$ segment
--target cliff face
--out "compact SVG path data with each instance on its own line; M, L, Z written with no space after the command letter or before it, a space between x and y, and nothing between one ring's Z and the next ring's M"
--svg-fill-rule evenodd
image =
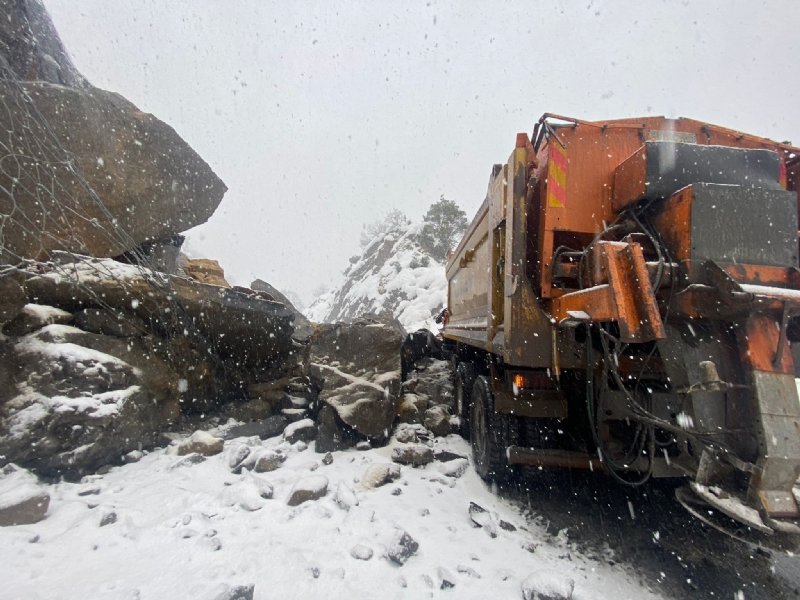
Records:
M142 111L120 95L94 87L75 69L46 11L39 0L1 0L4 18L0 26L0 151L6 157L0 175L0 261L11 264L25 258L44 259L55 249L103 257L117 256L146 242L168 237L207 221L219 204L227 188L206 163L170 126Z
M434 260L418 243L419 225L397 226L376 236L344 272L344 279L342 283L319 298L305 311L311 321L322 322L348 321L363 315L388 313L397 318L407 331L435 327L432 318L443 306L446 300L446 282L444 265Z

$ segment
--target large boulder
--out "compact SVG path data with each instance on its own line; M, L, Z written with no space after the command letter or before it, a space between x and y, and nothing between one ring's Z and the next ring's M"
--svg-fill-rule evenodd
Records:
M3 463L13 462L49 475L81 473L118 460L128 452L155 444L161 431L179 417L180 394L179 377L157 354L158 341L148 337L125 339L88 333L73 327L54 324L20 338L14 346L16 368L10 387L12 397L0 406L0 453Z
M144 268L109 260L56 252L50 262L28 264L25 288L30 298L74 312L87 308L110 307L122 313L132 315L149 323L175 339L202 336L194 345L206 352L211 348L221 358L233 358L236 365L252 370L266 365L293 351L291 313L284 306L246 288L227 288L201 283L188 278L154 272ZM261 374L253 371L254 378Z
M207 221L219 204L227 188L200 156L169 126L117 94L92 87L73 67L45 10L38 0L5 0L0 37L0 92L7 110L0 111L0 130L9 134L3 139L13 139L15 154L26 157L13 168L0 170L0 213L5 219L0 261L14 264L21 258L44 259L54 250L65 250L102 257L117 256L146 242L168 237Z
M388 438L397 410L400 394L400 347L406 332L395 318L387 317L362 317L350 323L320 324L311 339L310 369L313 376L324 382L319 397L321 402L332 407L342 422L373 441L382 442Z

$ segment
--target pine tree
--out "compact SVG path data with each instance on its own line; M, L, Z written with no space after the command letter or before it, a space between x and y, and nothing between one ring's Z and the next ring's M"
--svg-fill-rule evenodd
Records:
M454 201L447 199L442 195L438 201L431 205L423 219L424 224L420 233L420 244L436 260L442 262L446 259L447 255L460 240L468 225L466 214Z

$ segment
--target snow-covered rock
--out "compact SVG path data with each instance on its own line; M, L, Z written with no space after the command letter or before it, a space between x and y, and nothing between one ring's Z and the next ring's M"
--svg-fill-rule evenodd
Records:
M424 426L436 436L445 436L453 432L450 420L450 414L447 406L441 404L432 407L425 411L423 422Z
M433 450L427 446L422 444L404 444L393 447L391 457L393 461L401 464L415 466L423 466L433 461Z
M221 584L210 599L211 600L253 600L254 598L255 584L241 585L235 585Z
M437 314L446 301L446 282L444 265L434 260L419 244L418 236L421 225L395 226L377 235L363 250L361 254L343 273L344 279L340 285L323 295L305 310L305 314L311 321L325 323L350 320L366 314L377 314L388 312L398 319L408 332L423 328L437 329L432 317Z
M301 479L296 482L289 495L286 503L290 506L296 506L310 500L318 499L322 497L327 493L328 483L327 477L320 475L312 475Z
M258 473L273 471L280 467L282 463L286 460L286 456L273 450L265 450L259 454L253 465L253 470Z
M181 456L194 453L200 454L206 456L210 456L218 454L222 452L224 444L223 438L216 437L205 431L197 430L190 437L178 444L176 453Z
M300 441L309 442L315 439L317 435L317 427L314 421L311 419L306 418L290 424L284 429L284 437L288 442L293 443Z
M366 470L360 481L361 486L366 489L373 489L400 478L400 469L399 465L388 463L371 464Z
M360 435L381 443L387 439L395 416L400 393L400 346L405 336L402 326L393 318L375 316L359 318L351 323L339 323L332 325L319 325L311 339L311 354L310 371L315 378L323 383L319 396L320 402L333 408L342 422ZM332 447L324 447L320 451L329 451Z
M334 497L334 500L337 505L344 510L350 510L353 506L358 506L359 502L356 494L347 484L340 482L337 487Z
M453 460L441 463L438 467L439 472L449 477L456 478L461 477L467 470L469 466L469 461L465 458L459 458Z
M158 433L179 416L178 375L146 345L151 341L145 338L130 340L88 333L68 325L52 324L20 338L14 344L15 360L19 366L13 386L0 391L0 395L12 394L6 402L0 402L0 453L7 460L47 473L81 472L119 461L126 452L153 445L158 439Z
M575 585L574 580L564 575L548 571L537 571L529 575L521 584L523 600L571 600Z
M50 502L50 496L44 486L40 485L37 478L31 473L11 463L0 469L0 526L8 526L37 523L45 518Z
M51 324L67 324L72 318L72 313L59 308L45 305L33 304L26 304L22 309L20 313L12 320L3 327L3 333L8 335L21 336L32 332Z
M350 554L353 558L366 561L371 559L374 553L374 551L369 547L362 544L357 544L350 550Z
M398 529L394 533L387 547L387 555L390 560L402 566L412 556L416 553L419 548L419 543L415 540L405 531Z

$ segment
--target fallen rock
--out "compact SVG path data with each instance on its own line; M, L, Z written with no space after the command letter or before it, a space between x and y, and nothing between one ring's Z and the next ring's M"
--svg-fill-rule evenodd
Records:
M416 363L416 372L412 375L415 381L414 392L419 395L426 397L432 405L442 404L452 408L454 404L454 390L452 378L452 369L449 362L432 358L423 358Z
M289 424L284 431L284 438L290 443L301 441L308 443L317 437L317 426L312 419L302 419L302 420Z
M334 462L333 455L329 452L327 452L323 457L321 461L323 465L328 466Z
M321 498L327 493L328 481L327 477L320 475L312 475L301 479L296 482L287 500L288 506L296 506L304 502Z
M433 450L422 444L403 444L393 448L391 457L393 461L401 464L415 466L423 466L433 461Z
M399 348L406 334L397 320L380 317L363 317L347 324L341 323L319 325L311 339L310 371L313 377L323 382L320 400L334 408L342 421L359 433L381 444L387 439L396 413L400 392L400 365Z
M193 433L188 439L178 444L176 453L181 456L196 453L205 456L210 456L218 454L223 450L224 443L223 439L212 435L207 432L198 430Z
M441 463L438 467L439 472L448 477L455 478L461 477L466 471L469 465L469 461L464 458L461 458Z
M211 600L253 600L255 585L253 584L241 585L235 585L221 584L213 596Z
M437 570L437 576L439 583L439 588L443 590L448 589L455 587L456 583L455 577L453 575L450 571L443 567L439 567Z
M368 467L361 479L360 484L364 489L373 489L400 478L400 466L390 463L381 463L379 464L373 464Z
M410 424L422 423L422 421L424 410L420 410L417 404L417 401L424 401L427 407L427 401L425 398L424 400L414 394L407 393L403 395L397 410L397 417L401 423L412 423Z
M103 514L101 518L99 523L99 527L103 527L117 522L118 517L115 511L110 511Z
M222 493L222 501L225 506L237 506L246 511L253 512L261 509L264 505L263 500L272 498L273 494L273 488L270 483L247 472L244 477L239 481L228 487Z
M3 328L3 334L14 336L22 336L42 328L51 324L67 324L72 318L72 313L55 307L36 304L25 304L20 312L9 322Z
M423 422L424 426L436 436L442 437L448 435L452 432L450 421L450 415L446 406L442 405L437 405L425 411Z
M13 464L8 464L0 470L0 526L8 526L30 524L36 523L44 519L49 508L50 496L33 474Z
M350 550L350 554L353 558L366 561L371 559L374 553L371 548L362 544L357 544Z
M470 567L465 565L459 564L456 568L457 572L463 574L467 575L473 578L480 579L481 575L474 569Z
M123 463L130 464L138 462L144 457L144 452L137 450L133 450L123 455Z
M398 529L396 531L387 547L387 555L390 560L402 566L409 558L415 554L420 545L405 531Z
M260 421L235 425L225 430L224 439L229 440L241 437L250 437L257 436L261 439L267 439L281 434L285 429L288 423L284 417L279 415L272 415Z
M573 595L575 584L574 580L566 576L548 571L537 571L529 575L521 584L522 595L524 600L571 600Z
M334 500L338 506L344 510L349 510L353 507L359 504L358 499L354 491L344 483L340 482L337 487L334 497Z
M250 447L244 444L240 444L232 447L228 452L227 459L228 465L232 472L237 474L241 472L242 468L244 468L252 451Z
M352 431L342 422L337 413L330 405L325 404L320 408L317 418L317 432L316 451L320 453L343 450L352 447L356 442L356 437Z
M274 471L281 466L286 459L285 455L272 450L268 450L259 454L253 465L253 470L258 473Z
M396 428L394 436L397 441L403 443L417 443L419 440L417 433L417 428L409 425L408 423L402 423Z
M245 479L246 484L252 487L257 493L260 498L265 499L270 499L273 497L274 491L273 485L269 482L249 472L246 472Z

